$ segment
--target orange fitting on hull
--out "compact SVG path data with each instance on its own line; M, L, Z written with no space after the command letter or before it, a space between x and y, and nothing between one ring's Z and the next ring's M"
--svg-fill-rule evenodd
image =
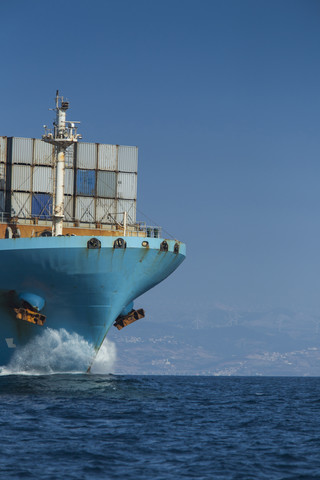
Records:
M14 310L16 314L16 318L22 320L26 321L33 324L42 326L46 320L46 316L37 312L35 312L29 309L23 308L15 308Z
M145 313L143 309L139 309L137 310L133 310L128 314L124 316L120 316L118 317L113 325L119 330L120 330L126 326L140 319L145 317Z

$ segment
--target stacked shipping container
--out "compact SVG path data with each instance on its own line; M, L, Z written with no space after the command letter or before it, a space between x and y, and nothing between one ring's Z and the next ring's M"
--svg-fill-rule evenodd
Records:
M137 147L98 144L92 143L77 143L67 149L65 161L65 221L71 222L111 224L123 221L123 212L126 211L128 224L135 224L136 218L137 175L138 151ZM30 219L36 217L40 219L49 219L52 214L54 187L54 147L38 139L7 137L0 137L0 211L19 218Z
M7 147L7 138L5 137L0 137L0 212L4 212L5 210L5 199L6 179L6 169Z

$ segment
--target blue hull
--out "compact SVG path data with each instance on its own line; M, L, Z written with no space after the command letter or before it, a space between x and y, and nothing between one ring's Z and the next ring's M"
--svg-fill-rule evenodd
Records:
M0 280L0 365L7 364L16 348L26 344L46 328L58 329L63 328L69 332L79 334L98 351L110 327L122 311L135 299L170 275L181 263L185 257L185 244L179 243L179 253L174 252L175 241L166 240L169 247L167 252L160 250L161 238L124 237L128 248L113 249L114 237L96 237L101 243L101 249L87 249L87 243L91 237L80 236L62 237L4 239L0 240L0 258L2 273ZM16 298L25 292L36 295L44 299L45 303L41 311L46 317L45 326L38 326L16 318L11 299ZM148 241L149 247L142 247L142 241Z

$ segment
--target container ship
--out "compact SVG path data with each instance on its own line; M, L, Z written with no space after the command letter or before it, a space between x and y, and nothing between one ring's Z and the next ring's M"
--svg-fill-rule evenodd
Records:
M7 365L15 351L43 333L46 328L61 329L77 334L89 343L97 354L112 324L120 329L144 317L144 309L135 309L134 300L170 275L184 261L186 249L184 244L174 239L162 238L161 228L136 221L138 147L82 142L78 129L79 122L66 120L69 103L57 90L55 100L55 119L52 130L46 127L41 139L9 137L0 137L0 257L2 272L0 279L0 365Z

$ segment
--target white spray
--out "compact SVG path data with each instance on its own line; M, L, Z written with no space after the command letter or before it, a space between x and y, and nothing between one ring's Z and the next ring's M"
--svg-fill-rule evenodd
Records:
M96 374L107 374L112 373L114 364L116 359L116 350L115 346L112 342L105 340L96 358L93 346L76 333L70 334L65 329L55 330L48 328L41 335L36 337L25 346L17 349L14 354L8 366L1 368L1 375L18 374L24 374L35 375L61 373L81 373L86 372L88 366L92 364L91 373Z

